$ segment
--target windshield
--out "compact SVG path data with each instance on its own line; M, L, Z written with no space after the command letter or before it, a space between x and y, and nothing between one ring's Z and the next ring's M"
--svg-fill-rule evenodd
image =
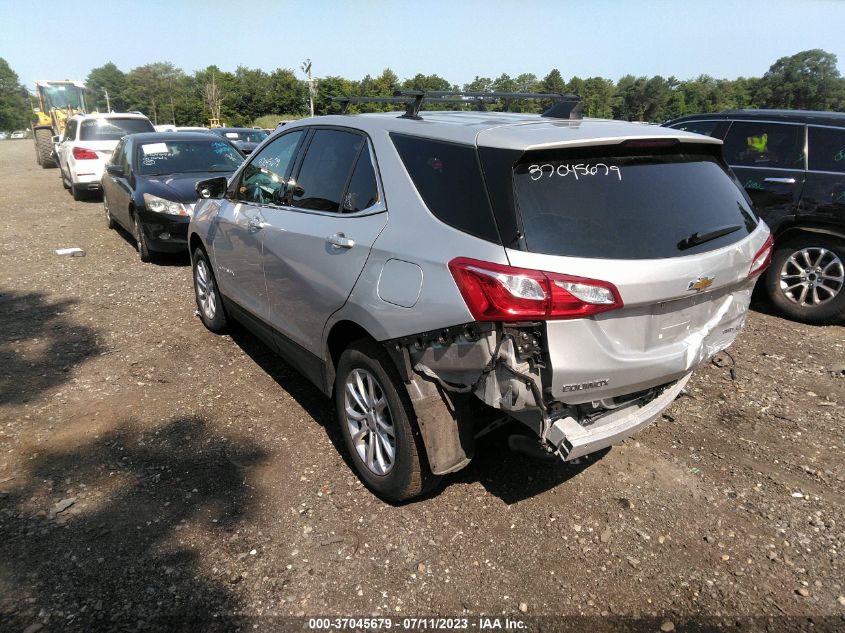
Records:
M514 181L527 249L532 252L574 257L633 259L665 258L715 250L740 240L755 229L757 221L744 191L713 156L701 154L660 154L581 157L539 153L515 166Z
M215 141L212 137L209 141L201 140L179 141L164 141L145 143L139 149L138 173L144 175L154 175L199 172L219 172L232 173L243 161L241 154L225 141Z
M216 133L232 141L239 141L253 143L260 143L269 135L262 130L246 129L248 130L233 130L217 131Z
M40 86L45 101L44 105L46 109L71 107L73 109L84 109L82 101L82 89L72 84L60 84L56 85Z
M128 134L155 131L148 119L132 118L99 118L97 119L89 119L81 121L79 139L89 141L109 141L118 140Z

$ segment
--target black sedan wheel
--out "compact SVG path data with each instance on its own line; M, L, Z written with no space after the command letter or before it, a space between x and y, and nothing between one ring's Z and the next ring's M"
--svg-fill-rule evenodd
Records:
M145 235L139 219L137 213L134 216L134 238L135 236L137 250L141 261L146 263L152 261L152 257L148 247Z
M107 228L111 230L116 229L117 225L111 215L106 196L104 193L103 198L103 203L105 220Z

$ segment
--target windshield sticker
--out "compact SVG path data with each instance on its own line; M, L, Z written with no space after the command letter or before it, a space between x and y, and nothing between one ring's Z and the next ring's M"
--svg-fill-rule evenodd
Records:
M229 133L225 133L226 138L234 139L238 139L238 135L237 133L227 132Z
M547 173L548 179L554 176L565 177L573 174L575 180L580 180L580 177L593 176L607 176L614 172L620 182L622 179L620 167L614 166L609 166L603 163L590 164L579 163L574 165L566 164L561 164L556 166L551 164L533 164L529 166L528 171L532 181L540 180Z
M145 156L153 154L165 154L169 153L166 143L162 142L163 143L153 143L142 145L142 150Z
M212 145L213 152L218 155L231 155L231 146L227 143L217 141L219 142L213 142Z
M156 164L156 161L167 160L173 155L169 153L163 152L164 153L150 154L144 156L142 160L142 164L146 166L152 166Z

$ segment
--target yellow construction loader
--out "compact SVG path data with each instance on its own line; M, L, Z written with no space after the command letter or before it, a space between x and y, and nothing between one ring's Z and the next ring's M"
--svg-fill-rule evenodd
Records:
M39 100L39 109L34 109L34 115L38 118L32 125L33 136L38 164L45 168L56 166L53 150L53 137L63 133L67 119L76 114L87 111L85 100L85 85L82 81L60 80L47 80L36 82L36 88Z

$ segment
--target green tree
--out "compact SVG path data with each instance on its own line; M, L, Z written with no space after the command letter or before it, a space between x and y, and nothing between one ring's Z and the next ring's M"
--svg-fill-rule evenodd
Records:
M566 92L567 89L566 84L559 70L555 68L550 71L543 79L540 86L542 92L561 93Z
M18 76L10 67L4 58L0 58L0 130L6 130L10 131L22 129L29 127L32 115L27 89L20 83Z
M135 68L126 75L126 86L123 95L128 110L139 110L145 113L155 124L162 123L171 123L175 121L176 101L180 99L185 82L185 73L168 62L157 62Z
M822 110L829 110L839 106L845 97L845 89L837 65L837 56L819 49L813 49L778 59L762 77L758 92L765 107L780 108Z
M102 111L108 111L108 104L111 109L118 112L127 110L123 95L126 88L126 76L114 63L110 61L102 66L93 69L89 72L86 82L89 91L93 93L93 98L96 109ZM105 98L108 93L108 100Z
M308 93L308 87L307 82L297 79L293 70L287 69L276 69L268 77L269 95L269 110L263 113L277 113L298 116L303 116L309 112ZM318 96L323 87L318 80L317 86Z
M583 91L582 96L584 115L587 116L601 118L612 118L613 114L613 105L615 93L615 86L611 80L600 77L590 77L583 82Z

